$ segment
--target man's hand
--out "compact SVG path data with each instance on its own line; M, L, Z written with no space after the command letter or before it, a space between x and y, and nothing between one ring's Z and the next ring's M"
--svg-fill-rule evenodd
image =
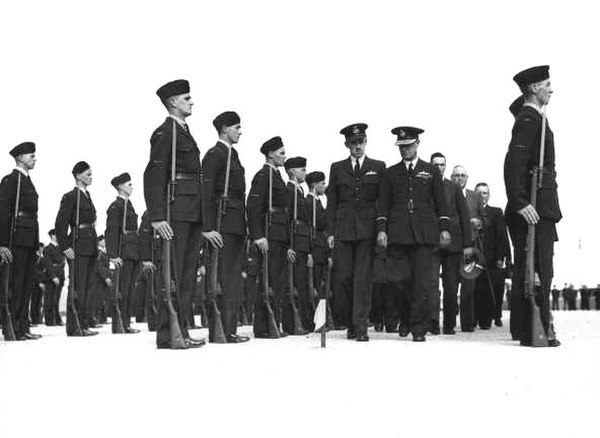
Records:
M112 263L117 267L121 268L123 264L123 260L119 257L115 257L117 258L111 258L110 261Z
M378 233L376 241L378 245L384 248L386 248L387 247L388 239L387 233L383 231L378 232Z
M38 285L41 291L44 292L46 291L46 287L44 283L39 283Z
M440 246L443 248L447 247L451 242L451 235L449 231L445 230L444 230L440 232Z
M333 249L334 247L334 236L332 235L327 237L327 244L330 249Z
M307 267L312 268L314 265L313 257L312 254L308 254L307 263Z
M223 246L223 239L220 233L216 231L208 231L202 233L203 237L212 244L212 247L215 248L217 247L222 248Z
M261 253L261 254L266 255L268 252L269 248L268 241L266 237L262 237L254 241L254 242L258 248Z
M483 221L479 218L474 218L470 219L471 224L474 230L479 231L483 228Z
M142 261L142 269L145 271L154 271L155 269L155 265L150 261Z
M12 259L13 260L11 251L6 247L0 246L0 260L5 263L12 263Z
M53 282L55 286L59 286L60 282L60 281L58 277L54 277L52 278L52 282Z
M292 263L295 263L296 259L296 252L290 248L290 249L287 250L287 260Z
M70 260L74 260L75 258L75 254L73 249L72 248L68 248L64 250L63 253L66 257L66 258Z
M151 222L152 227L156 230L163 239L167 240L171 240L173 237L173 231L171 227L167 221L165 220L161 221Z
M498 269L502 269L503 267L503 261L501 260L497 260L496 262L496 266Z
M463 249L463 260L467 260L467 259L472 257L474 252L474 251L473 247L466 247L464 248Z
M529 204L528 205L520 210L518 210L518 213L524 218L528 225L536 225L540 218L538 213L533 205Z
M109 287L112 287L112 279L110 278L106 278L105 280L105 284Z
M205 276L207 272L206 267L205 265L201 265L198 269L198 275L203 276Z

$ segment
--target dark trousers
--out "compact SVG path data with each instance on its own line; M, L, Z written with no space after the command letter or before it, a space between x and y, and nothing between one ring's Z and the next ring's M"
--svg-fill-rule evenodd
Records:
M312 296L312 291L309 291L308 284L308 266L307 268L308 253L299 251L296 254L296 261L294 264L294 281L296 289L298 293L297 301L298 303L298 311L303 328L312 331L314 325L313 321L314 315L314 302Z
M174 233L174 237L172 247L172 269L179 296L179 301L183 315L180 320L187 329L189 326L189 320L188 316L192 314L192 309L191 305L197 269L197 252L199 248L199 243L200 229L198 223L176 221L172 221L172 226Z
M475 318L480 327L490 327L493 319L501 317L502 295L498 296L499 288L503 294L503 271L494 266L494 261L490 260L486 262L486 267L489 271L490 279L488 279L488 273L484 271L476 278L475 283L474 302L475 314ZM490 280L493 288L493 290L490 290ZM498 301L500 302L498 308Z
M58 287L53 281L46 282L46 290L44 296L44 321L47 326L54 326L62 322L59 313L59 301L64 282L64 278L60 278Z
M13 326L16 337L21 336L30 331L29 316L29 311L33 285L32 280L34 272L36 255L34 248L15 246L12 252L13 256L12 271L12 307L11 309L14 322Z
M460 322L461 330L473 330L476 324L475 316L474 297L475 285L476 279L469 279L461 278L460 297Z
M155 290L157 292L158 302L156 318L156 340L157 346L164 347L170 346L171 335L170 314L168 303L167 293L170 293L174 311L177 315L177 319L183 338L189 338L189 332L187 327L184 323L185 316L182 312L179 300L180 298L177 288L173 279L174 275L174 269L171 265L171 275L172 279L170 287L166 287L164 279L162 262L155 262L156 269L155 274L156 285Z
M260 276L248 275L244 283L244 305L246 314L250 323L253 321L254 305L259 295L259 290L260 286L258 281Z
M462 258L462 253L452 253L441 251L439 253L439 262L441 266L441 272L443 292L443 327L448 330L456 328L456 318L458 314L458 287L460 280L460 266ZM439 286L439 280L436 279L435 283L436 291ZM435 262L435 254L434 259Z
M531 303L529 298L525 296L526 256L527 223L520 217L516 217L507 224L514 249L514 260L511 315L515 311L515 316L511 321L514 325L510 332L524 343L531 343L532 337ZM535 269L540 278L541 286L536 292L535 300L539 307L543 327L547 334L551 322L550 305L550 289L553 276L553 261L554 243L557 239L555 224L542 219L536 226L535 241Z
M392 283L373 282L372 287L372 304L370 316L370 321L376 324L380 323L385 325L387 331L391 331L397 329L399 315L398 314L398 288Z
M119 302L124 329L130 327L131 322L131 318L134 314L135 304L135 292L134 294L136 269L137 261L131 260L124 260L120 270L120 302Z
M332 282L334 320L350 328L354 327L356 333L366 333L368 326L368 320L371 304L373 260L375 243L374 239L351 241L336 241L334 246Z
M74 288L70 284L67 299L68 303L67 308L67 323L66 327L67 335L75 335L75 316L69 303L72 302L77 313L78 321L82 329L89 328L93 312L93 284L97 258L94 256L86 256L78 255L74 261L69 261L69 269L72 269L74 263L74 276L75 274Z
M431 279L433 252L433 246L415 245L389 245L388 250L388 261L392 263L391 279L396 285L401 302L400 317L400 325L406 324L407 318L410 330L415 335L424 335L427 329L426 322L428 313L427 298L431 285ZM410 296L410 306L407 312L405 303Z
M30 324L42 324L42 313L44 292L46 287L44 284L44 290L40 287L39 283L35 282L32 286L32 292L30 308Z
M219 271L219 280L222 292L218 299L218 305L221 312L221 316L225 335L236 334L239 309L243 284L243 280L241 276L244 253L244 236L224 233L222 234L224 245L220 252Z

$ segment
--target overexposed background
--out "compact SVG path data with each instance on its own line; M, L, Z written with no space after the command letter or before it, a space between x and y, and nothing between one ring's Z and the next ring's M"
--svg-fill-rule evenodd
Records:
M519 93L511 77L520 70L537 64L550 64L554 94L547 112L555 136L559 187L564 217L558 228L561 241L556 245L555 283L600 284L595 248L598 247L595 160L599 158L595 119L600 89L594 84L600 69L597 53L599 35L593 2L523 1L486 2L468 1L257 1L199 2L189 1L122 1L84 2L58 0L5 2L0 7L1 106L0 173L8 173L14 164L7 151L22 141L33 140L38 145L38 163L31 175L40 195L40 222L44 241L53 225L61 195L73 187L71 168L79 159L91 163L95 177L91 192L99 214L97 230L104 233L105 211L116 195L109 179L125 170L131 172L135 188L133 202L140 216L143 211L142 174L148 159L150 133L164 120L165 111L154 92L163 83L178 78L190 79L195 106L189 124L203 155L217 137L210 121L220 112L233 109L241 115L244 133L238 148L249 181L261 165L260 144L274 135L282 135L289 156L306 155L309 170L328 171L330 163L347 155L339 129L353 122L369 123L367 155L393 164L400 159L390 129L401 124L425 128L419 154L426 161L435 150L447 154L447 176L455 164L464 164L470 173L469 188L481 181L489 182L492 193L491 205L505 206L502 167L513 121L507 107Z

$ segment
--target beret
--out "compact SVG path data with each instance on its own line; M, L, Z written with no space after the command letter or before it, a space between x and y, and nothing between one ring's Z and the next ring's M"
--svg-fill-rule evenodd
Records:
M188 93L190 92L190 86L188 80L179 79L167 83L161 86L156 92L161 101L170 97Z
M513 79L521 89L529 85L543 81L549 78L549 65L542 65L529 68L518 73L513 77Z
M303 157L291 157L285 161L284 166L285 170L296 168L301 168L306 167L307 160Z
M216 117L213 121L213 125L219 132L221 128L223 126L229 127L240 123L240 119L239 115L235 112L231 111L227 111L222 113Z
M112 185L116 188L121 184L125 183L126 182L131 181L131 177L130 177L129 173L126 172L114 177L111 181L111 185Z
M264 143L263 144L260 149L260 152L266 155L270 152L275 151L279 149L284 146L281 137L277 136L268 140Z
M307 184L318 183L324 181L325 181L325 174L322 172L318 171L314 171L306 175L306 177L305 181Z
M75 164L72 170L72 174L75 176L84 172L90 169L90 165L86 162L84 161L79 161L79 162Z
M32 142L24 142L16 146L9 152L11 156L15 157L15 158L19 156L20 155L34 153L35 151L35 144Z

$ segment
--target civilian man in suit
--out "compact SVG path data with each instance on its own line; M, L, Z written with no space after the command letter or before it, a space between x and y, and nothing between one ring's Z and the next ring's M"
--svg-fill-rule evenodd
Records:
M453 168L451 179L458 184L466 200L471 222L471 246L474 246L478 233L482 230L485 223L485 213L482 202L481 195L467 188L468 174L466 169L463 165L458 165ZM460 307L460 323L462 332L473 332L476 325L474 302L475 279L469 279L461 278Z
M236 335L243 283L241 275L246 231L245 204L245 172L234 145L237 144L242 133L240 117L237 113L229 111L217 116L213 121L213 125L217 131L219 138L215 146L208 150L202 163L203 236L215 247L221 247L218 277L221 287L222 293L218 298L218 304L221 312L223 327L227 343L241 343L250 340L247 336ZM219 205L225 192L225 183L228 179L227 199L223 200L225 208L222 212L220 232L216 228ZM229 177L226 176L228 157L230 153Z
M69 269L74 269L75 283L72 289L74 295L72 298L77 315L72 311L71 307L67 305L67 321L66 330L68 336L79 336L76 328L78 319L84 336L95 335L99 333L88 329L92 324L93 304L92 295L97 256L97 237L95 227L96 217L96 210L88 190L93 180L90 165L84 161L80 161L73 167L72 172L76 185L74 189L63 195L55 223L56 236L60 249L67 259L69 264Z
M139 259L138 217L130 200L133 188L129 173L123 173L111 179L111 185L119 192L116 200L112 202L107 211L106 228L105 234L107 254L114 266L120 269L119 282L119 302L114 304L119 306L125 333L136 334L139 330L131 327L131 318L134 314L135 302L135 279L136 269Z
M455 334L456 318L458 311L458 302L457 297L460 280L460 269L463 258L470 257L473 251L469 210L464 196L459 185L447 178L443 179L445 197L448 209L449 223L449 231L452 237L450 244L444 248L436 246L433 253L433 270L432 285L429 298L429 323L432 334L439 334L439 315L440 311L439 288L440 264L442 269L443 303L443 333L449 335ZM440 172L443 178L446 168L446 158L442 153L437 152L431 155L430 161Z
M65 265L66 263L64 254L60 251L57 240L55 230L51 229L48 233L51 241L44 249L43 260L49 280L46 286L46 291L44 299L44 321L47 326L64 325L59 313L59 305L61 292L65 281Z
M542 323L549 337L549 346L559 346L559 342L550 328L551 320L549 296L553 273L553 263L554 243L558 238L556 231L556 224L562 217L558 199L555 166L555 154L553 134L548 124L545 124L544 162L539 164L543 121L543 107L549 103L552 92L548 66L536 66L518 73L513 79L519 87L522 95L513 102L510 109L515 118L511 140L505 159L504 170L504 178L508 201L505 211L506 219L514 249L513 292L515 299L511 312L516 312L517 334L522 346L532 346L531 304L529 298L525 296L526 246L528 226L535 225L535 251L536 265L535 269L539 276L541 284L541 291L535 298L540 310ZM537 192L537 203L533 206L530 201L531 179L531 170L541 165L542 187Z
M167 110L169 116L153 133L150 140L151 146L149 161L144 173L144 195L151 225L163 239L173 240L171 267L176 287L173 293L173 305L177 313L180 327L188 349L205 345L205 340L190 338L187 315L191 313L191 299L196 276L196 254L199 248L199 236L202 217L201 200L201 173L200 152L185 120L192 114L193 102L190 93L190 86L188 80L175 80L160 87L156 93ZM165 296L159 302L157 341L157 348L171 348L170 342L169 315ZM167 200L167 187L171 182L173 136L176 140L175 161L175 187L173 199ZM170 202L171 222L167 221L167 202Z
M350 157L331 164L329 185L327 189L327 238L329 249L334 249L333 258L333 279L332 284L334 307L334 313L339 322L348 327L347 338L359 341L369 341L367 330L371 303L373 258L374 254L376 202L379 192L380 180L385 170L385 162L366 157L365 153L367 142L367 124L356 123L343 128L340 132L345 138L345 145L350 153Z
M489 185L483 182L476 185L475 190L481 196L486 220L485 225L480 235L478 245L485 258L485 267L489 273L484 272L476 278L474 300L476 321L481 329L489 329L493 319L495 326L502 327L502 306L504 291L504 265L510 263L510 248L502 209L488 205L490 194ZM493 290L490 290L490 278L492 284Z
M25 142L16 146L9 152L15 161L15 167L13 171L4 177L0 183L0 262L5 264L2 268L4 275L9 275L9 286L11 290L10 301L8 295L8 291L2 291L4 300L9 300L9 305L11 312L16 340L33 340L41 338L41 335L30 333L29 312L37 249L39 241L39 228L37 216L38 210L38 195L29 175L36 163L35 144L31 142Z
M394 282L398 284L398 294L410 297L409 325L415 342L425 342L428 314L427 297L430 290L434 247L438 245L447 246L450 242L449 221L442 177L437 168L431 164L418 158L417 151L420 142L418 136L424 132L421 128L403 126L392 129L392 133L398 137L396 142L403 160L386 170L381 183L378 201L377 233L377 244L388 248L388 261L394 265Z

